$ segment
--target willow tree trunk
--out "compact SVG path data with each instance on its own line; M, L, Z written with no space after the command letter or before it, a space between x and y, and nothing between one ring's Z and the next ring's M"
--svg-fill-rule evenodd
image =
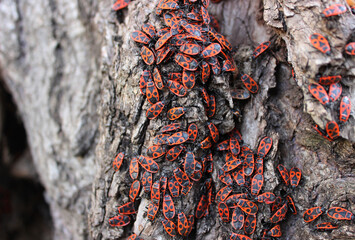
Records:
M144 113L149 105L139 91L138 81L143 68L138 47L130 38L129 33L140 28L147 21L160 28L161 20L153 11L159 1L137 0L118 13L111 11L112 1L29 0L24 2L17 0L1 0L0 5L2 24L0 35L0 57L1 79L13 98L25 127L32 158L40 180L44 187L54 225L54 239L122 239L134 231L145 239L167 239L160 221L148 222L145 215L150 196L141 193L141 200L134 224L121 228L109 227L108 219L117 214L117 206L127 202L130 183L127 173L130 158L144 152L165 121L148 121ZM236 125L241 131L244 141L251 149L255 150L261 137L270 136L274 142L273 149L265 163L265 190L282 192L282 184L275 171L278 164L282 163L289 169L294 166L302 169L303 179L299 188L286 190L293 196L299 213L281 224L284 239L355 239L355 226L342 222L340 228L329 233L314 232L313 226L304 223L302 217L304 210L313 206L343 206L355 212L355 149L355 121L353 112L347 124L341 125L341 138L332 142L326 140L313 131L314 122L324 129L327 122L338 119L337 104L323 106L309 94L308 85L315 80L316 75L342 75L343 94L355 102L355 58L344 53L345 44L354 40L355 17L349 12L331 19L323 19L320 14L327 4L319 0L305 1L281 1L271 0L243 1L225 0L218 4L211 4L209 10L220 22L223 34L237 47L235 57L240 73L250 73L259 83L259 92L247 102L241 113L242 117L237 121L227 110L234 104L228 91L231 87L240 84L239 76L213 78L208 88L220 96L217 107L217 126L221 133L227 133ZM221 223L214 204L209 216L197 221L191 239L226 239L232 230L231 226ZM329 38L332 49L331 55L327 56L314 49L307 38L317 31ZM202 126L205 120L198 115L204 108L192 90L184 104L198 106L186 118ZM184 200L176 203L177 209L193 213L199 196L199 188L195 186ZM250 56L255 46L266 40L271 40L272 46L268 53L252 62ZM270 211L267 207L261 207L258 214L257 231L254 236L260 236L264 221L268 222ZM127 154L120 171L115 172L111 165L116 153L122 151ZM162 172L172 171L172 165L160 163ZM213 175L218 190L221 186L215 171ZM291 66L295 70L296 79L291 77ZM217 160L215 164L219 166L223 163Z

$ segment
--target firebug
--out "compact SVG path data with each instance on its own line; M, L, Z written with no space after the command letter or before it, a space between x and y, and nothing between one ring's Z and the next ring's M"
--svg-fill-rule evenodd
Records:
M130 222L130 217L126 215L118 215L109 219L109 224L112 226L125 226L129 224Z
M309 39L310 39L310 41L313 46L314 47L323 53L330 55L330 50L331 52L330 46L328 41L325 37L318 33L315 33L311 35Z
M118 153L113 162L113 168L116 170L114 171L118 171L120 168L122 164L124 156L124 154L125 153L122 152Z
M320 207L315 207L308 209L304 212L303 217L305 222L307 222L307 223L312 221L319 217L325 210L324 208Z

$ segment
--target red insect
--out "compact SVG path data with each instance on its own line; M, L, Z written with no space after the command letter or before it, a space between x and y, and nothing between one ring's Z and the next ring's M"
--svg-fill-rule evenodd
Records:
M210 74L211 71L210 68L209 64L204 61L202 61L201 68L202 68L201 75L201 79L203 83L206 83L208 81Z
M249 98L250 96L250 92L244 89L232 89L230 92L231 96L233 99L244 100Z
M113 10L117 11L122 9L128 6L128 4L132 1L130 0L117 0L113 6L112 7Z
M193 124L190 124L188 128L189 140L194 141L196 140L198 133L198 128L196 124L195 123L191 123Z
M292 187L297 187L301 179L301 170L295 167L294 167L290 170L289 175L290 179L290 183Z
M231 138L230 136L229 144L229 148L232 154L234 155L238 155L240 152L240 145L238 139L233 136Z
M177 229L179 234L183 236L187 236L188 234L188 232L190 225L188 220L183 212L180 212L178 215L178 220Z
M142 179L142 183L144 191L144 192L149 193L151 191L152 183L152 173L151 173L147 171L146 170L143 174Z
M337 76L327 76L319 77L318 80L319 84L328 86L329 85L334 84L332 83L337 83L342 80L342 77L339 75L335 75Z
M236 207L233 212L232 217L231 225L235 230L239 230L243 227L245 218L244 217L243 211L238 207Z
M155 30L154 26L149 23L145 23L144 25L143 23L142 30L152 38L154 38L156 34L156 30Z
M252 240L251 238L245 235L240 234L232 233L230 237L230 240Z
M138 159L138 161L143 168L147 171L153 173L155 173L159 171L159 166L153 159L145 157L142 155L140 155Z
M328 94L330 101L336 101L340 96L342 92L342 87L340 83L334 83L330 85L329 90L329 94Z
M173 35L173 33L172 35L170 31L166 33L161 37L159 38L155 45L155 49L157 50L163 47L167 42Z
M137 179L139 172L139 168L138 159L134 157L133 159L132 157L129 168L129 173L132 179Z
M162 90L164 86L164 84L159 70L156 66L153 71L153 77L156 87L160 90Z
M129 195L131 201L133 202L135 200L139 193L140 189L140 182L139 180L135 180L131 185Z
M165 176L161 177L159 181L160 181L160 187L161 195L164 196L165 196L165 194L167 186L167 177L163 177Z
M234 179L239 186L244 186L245 182L245 177L243 169L242 168L236 172L232 173Z
M322 17L329 17L339 15L346 12L347 10L345 5L341 4L334 4L324 10L323 11L321 14Z
M309 222L313 221L321 215L325 210L324 208L320 207L315 207L311 208L305 211L303 215L304 221L308 223Z
M124 156L124 154L125 153L122 152L118 153L113 162L113 168L116 170L114 171L118 171L120 168L122 164Z
M289 208L291 211L293 215L297 215L297 210L294 202L291 196L287 195L286 198Z
M184 69L183 71L182 80L183 85L188 89L192 89L195 85L195 72L189 71L188 71Z
M186 95L187 94L187 90L183 85L176 81L170 80L167 81L167 85L169 89L169 90L177 96L182 97Z
M150 147L149 147L147 151L147 156L150 158L155 159L160 157L165 154L166 150L164 149L166 148L159 145L154 145Z
M227 152L227 157L228 155L232 157L233 159L229 161L227 161L223 167L223 171L226 172L227 172L231 171L235 169L239 166L240 166L242 162L240 158L234 157L232 154L228 153Z
M196 165L195 164L196 160L195 159L195 155L191 152L187 152L185 157L184 166L185 173L189 176L192 176L193 172L194 173Z
M143 46L140 53L143 60L147 65L152 65L155 61L155 56L154 52L147 47L145 46Z
M327 214L330 217L337 220L354 220L355 218L353 213L343 208L339 207L332 207L328 209Z
M270 204L274 203L276 199L276 197L273 193L269 192L264 192L266 193L263 193L257 196L256 199L259 203L263 203Z
M186 70L193 71L197 70L198 64L197 60L187 55L181 53L177 53L174 58L175 62L180 65L180 66Z
M158 134L160 135L156 135L152 140L153 144L156 145L162 145L167 143L167 138L171 135L167 134Z
M190 55L196 55L200 53L202 49L201 49L200 45L191 43L187 43L180 46L180 51L183 53Z
M258 149L257 154L259 157L263 158L267 155L270 150L272 146L272 139L268 137L264 137L260 142Z
M185 142L189 139L189 134L187 132L183 131L182 132L178 132L170 136L167 140L168 145L176 145L181 144Z
M175 237L176 235L176 230L175 232L176 226L172 221L165 219L161 221L163 222L162 223L166 232L172 237Z
M253 173L254 169L254 154L252 153L248 153L245 157L243 169L244 173L245 176L249 176Z
M141 75L139 84L141 93L144 95L146 95L146 87L148 82L152 81L151 72L148 70L144 70Z
M172 131L177 130L181 127L181 124L179 123L174 123L167 125L162 128L161 131L163 133Z
M219 138L219 132L217 128L212 122L208 122L208 126L212 139L215 143L218 142Z
M140 31L136 30L131 33L131 38L136 42L144 44L148 44L150 42L150 38L147 35Z
M330 51L331 51L329 43L326 38L322 36L322 35L318 33L315 33L311 35L309 39L310 39L310 41L313 46L314 47L323 53L330 55Z
M176 180L175 177L171 177L170 179L169 177L168 183L168 187L172 197L178 197L180 194L180 188L179 184Z
M121 214L126 215L135 214L136 212L134 206L134 202L129 202L119 207L118 208L118 213Z
M282 235L281 229L280 225L276 225L267 232L267 235L271 237L281 237Z
M210 18L209 14L207 10L204 6L201 6L201 13L203 21L204 24L209 25L211 21Z
M170 195L168 194L167 193L164 197L163 202L163 213L165 217L165 218L169 219L173 219L175 215L175 208L174 203Z
M151 199L152 203L158 206L159 206L160 200L160 183L159 181L155 181L152 186L151 191Z
M269 42L271 41L268 41L261 43L254 51L252 55L252 57L253 59L257 58L260 54L267 50L271 43Z
M237 204L243 211L244 212L249 215L256 215L258 210L258 208L256 204L248 200L244 199L239 199L237 203Z
M264 181L264 176L261 174L257 174L252 178L251 189L251 193L254 195L258 195L263 185Z
M149 103L154 104L158 102L159 102L159 94L157 89L153 81L149 81L146 86L146 92L145 90L148 102L149 100Z
M229 210L229 209L226 203L224 202L220 202L218 206L218 211L221 218L223 222L229 222L229 216L230 218L229 213L230 215Z
M171 50L169 46L164 46L166 47L160 48L160 49L156 51L156 64L160 64L165 59L167 59L167 57L169 54Z
M208 118L210 118L214 116L215 115L216 107L216 103L215 96L213 95L209 95L209 104L208 104L209 106L206 112Z
M160 101L154 104L148 109L146 113L146 117L149 119L155 119L162 111L165 105L165 102L164 101Z
M158 211L159 208L160 207L152 203L151 202L148 206L147 216L149 220L153 221Z
M125 226L129 224L130 222L130 217L125 215L118 215L109 219L109 224L112 226Z
M207 58L215 56L221 52L222 48L220 44L216 43L212 43L206 47L202 52L201 54L203 58Z
M256 93L258 90L258 85L254 79L252 79L249 75L245 74L241 77L241 79L246 88L252 93Z
M285 218L287 212L288 206L288 205L286 202L281 208L276 211L270 219L271 222L273 223L277 223L281 221Z
M282 178L286 185L287 186L289 185L290 179L288 171L285 166L284 166L281 164L280 163L277 167L278 170L282 177Z
M196 209L195 216L198 220L199 219L206 215L206 211L208 207L208 200L207 195L203 194L200 199Z
M337 139L335 138L339 137L339 128L338 124L334 121L333 121L326 123L326 131L328 135L331 139Z
M316 225L316 229L319 230L331 230L336 229L340 226L334 224L330 222L322 222L324 223L320 223Z
M254 233L256 226L256 216L252 215L247 215L245 219L244 226L244 233L248 235L250 235Z
M222 202L222 201L226 200L226 199L233 190L233 188L229 186L226 186L221 189L220 190L216 195L215 201L218 203L218 202Z
M339 120L342 122L346 122L348 119L350 115L351 111L351 104L350 99L346 96L344 96L341 100L340 107L340 111Z
M167 152L166 156L166 160L169 161L173 161L177 159L177 158L185 148L185 147L181 145L178 145L173 147Z
M349 55L355 55L355 42L351 42L345 46L345 52Z
M175 178L181 187L186 187L190 185L190 181L186 173L181 170L180 168L177 168L173 171L174 173Z

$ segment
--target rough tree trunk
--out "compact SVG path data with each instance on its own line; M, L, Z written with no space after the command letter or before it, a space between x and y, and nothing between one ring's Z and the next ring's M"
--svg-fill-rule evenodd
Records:
M133 231L146 239L167 239L160 221L148 222L144 215L149 201L147 195L141 194L142 198L134 225L123 228L113 228L108 225L108 219L117 213L116 207L128 201L130 182L126 174L130 157L140 154L151 144L151 139L165 123L164 121L146 121L145 112L149 105L139 93L138 80L142 71L139 50L128 34L148 21L159 28L162 24L153 11L159 0L134 0L126 10L116 13L111 11L112 1L27 0L1 0L0 5L2 24L0 35L0 65L2 82L13 98L26 130L29 148L39 178L45 189L45 198L49 205L54 225L54 239L121 239ZM330 143L311 130L315 122L323 128L328 121L338 118L336 106L324 107L311 96L307 88L317 74L339 74L343 76L343 93L355 103L355 58L346 56L343 50L346 43L354 40L355 17L348 12L340 17L327 20L321 19L320 12L328 5L319 0L305 1L280 1L272 0L244 1L226 0L210 6L210 12L216 15L222 26L222 32L237 49L234 55L241 73L252 73L259 83L260 91L250 99L244 108L240 123L224 110L234 105L227 90L241 82L236 78L214 78L209 90L217 91L221 99L217 119L218 127L222 133L231 130L235 124L240 127L245 143L255 150L261 137L270 136L274 142L274 148L265 163L265 190L280 191L281 187L275 169L280 162L290 169L294 166L299 167L304 174L301 186L291 191L299 213L281 224L284 239L355 239L355 226L341 223L339 229L329 233L316 232L302 220L302 211L313 206L343 206L355 212L355 149L355 121L353 113L347 124L341 126L341 139ZM213 210L211 216L197 221L193 239L226 239L231 227L222 223ZM309 44L308 36L316 31L327 36L332 47L332 56L324 56ZM202 104L196 100L196 93L192 91L184 104L198 106L187 118L202 125L205 120L199 118L198 112L203 110ZM255 61L251 61L250 54L259 43L270 39L272 43L271 51ZM195 186L189 195L176 206L181 210L193 212L199 188ZM120 171L116 172L112 169L112 159L119 151L125 151L127 157ZM270 216L269 210L264 206L258 213L258 227ZM296 82L291 76L291 65L296 72ZM164 171L172 170L171 166L162 164ZM212 177L217 181L215 172Z

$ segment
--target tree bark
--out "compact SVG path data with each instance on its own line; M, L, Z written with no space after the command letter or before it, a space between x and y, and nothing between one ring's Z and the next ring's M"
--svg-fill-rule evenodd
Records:
M117 12L111 11L112 1L29 0L25 2L4 0L0 4L0 14L3 24L0 34L0 61L1 77L15 102L25 127L34 164L45 190L46 199L49 204L54 224L54 239L124 239L133 231L145 239L167 239L158 214L154 222L147 221L146 212L150 197L142 192L139 208L134 223L124 228L109 227L108 219L117 214L117 207L129 201L128 194L131 182L128 176L129 159L144 152L152 143L152 139L168 121L162 120L148 121L145 114L149 104L140 93L138 83L143 67L138 47L130 38L130 32L139 29L147 21L159 29L163 25L154 11L158 1L138 0L131 2L127 9ZM304 1L278 1L274 0L242 1L225 0L218 4L211 4L209 10L221 22L222 32L237 48L234 55L240 73L252 74L259 84L259 92L248 100L241 112L243 116L236 121L228 109L236 106L227 90L240 85L240 76L214 77L207 90L216 93L218 106L214 122L222 134L229 132L236 125L241 131L245 144L255 151L261 138L268 135L274 140L273 148L264 163L265 183L263 191L286 192L292 196L299 214L290 217L281 224L284 239L355 239L355 228L353 224L340 223L341 227L329 233L323 233L312 230L313 225L304 223L302 216L304 210L314 206L342 206L355 212L355 180L354 176L355 152L355 117L353 112L347 123L341 126L341 138L332 142L326 140L313 131L314 122L324 129L327 122L338 119L338 103L325 107L313 98L308 90L308 84L315 81L315 75L342 74L343 93L355 103L355 58L344 54L344 44L354 40L355 17L349 11L339 17L328 19L321 18L320 13L327 5L320 0ZM233 227L222 223L214 205L209 216L197 221L190 239L227 239ZM203 130L206 119L199 114L205 110L196 90L190 92L186 98L176 100L173 104L194 106L186 117L189 122L196 122ZM284 189L276 168L280 162L289 169L295 166L302 170L303 178L300 186L295 189ZM198 200L201 184L196 184L188 195L175 203L177 210L193 214ZM316 31L327 36L332 48L332 54L327 56L314 49L307 38ZM267 206L260 206L257 221L257 231L253 236L261 236L262 229L271 215ZM250 57L253 49L260 43L267 40L273 42L269 51L253 61ZM125 158L121 169L116 173L112 167L112 162L117 153L125 151ZM159 161L161 172L154 175L154 180L174 169L175 165ZM218 191L222 186L215 170L212 175ZM215 169L223 167L223 160L217 157L215 161ZM296 80L291 77L291 66L295 70Z

